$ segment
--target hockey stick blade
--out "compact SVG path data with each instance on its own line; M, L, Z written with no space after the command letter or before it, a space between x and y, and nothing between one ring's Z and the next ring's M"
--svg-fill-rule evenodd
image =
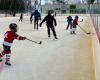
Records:
M96 34L94 33L88 32L83 29L80 25L78 25L80 29L86 33L87 34Z
M42 44L42 42L41 40L39 44Z
M92 33L88 32L87 34L95 34L97 33Z

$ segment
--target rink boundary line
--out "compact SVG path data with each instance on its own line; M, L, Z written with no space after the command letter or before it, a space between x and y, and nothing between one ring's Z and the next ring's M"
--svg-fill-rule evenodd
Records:
M93 79L91 80L97 80L96 75L97 71L96 73L96 65L95 56L94 45L93 47L94 44L93 39L93 35L91 35L91 45L92 49L91 47L92 53L92 57L93 69ZM95 25L93 23L91 16L89 15L91 25L90 28L92 32L93 30L96 34L97 35L96 31L95 30ZM98 36L96 37L98 38ZM99 41L100 40L98 40L98 41Z

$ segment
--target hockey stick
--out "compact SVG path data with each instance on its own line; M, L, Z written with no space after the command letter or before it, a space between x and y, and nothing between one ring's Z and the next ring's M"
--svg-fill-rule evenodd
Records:
M79 24L78 26L79 28L87 34L93 34L89 32L86 32Z
M25 39L27 40L38 44L42 44L42 41L38 42L31 40L27 38Z

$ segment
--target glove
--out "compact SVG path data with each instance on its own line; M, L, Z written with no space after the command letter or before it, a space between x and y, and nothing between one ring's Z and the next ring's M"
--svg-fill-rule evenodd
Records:
M41 27L41 24L38 25Z
M54 25L57 26L57 24Z
M22 40L25 40L26 38L27 37L22 37Z
M40 19L41 21L41 16Z

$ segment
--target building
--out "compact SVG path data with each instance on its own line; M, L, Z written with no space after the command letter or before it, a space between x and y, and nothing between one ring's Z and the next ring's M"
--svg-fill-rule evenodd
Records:
M86 13L88 8L88 5L86 4L58 4L52 5L54 4L51 4L47 5L42 5L42 13L47 13L49 11L53 12L51 13L55 12L59 14L60 13L68 13L73 12L82 13ZM70 6L75 6L73 8Z

